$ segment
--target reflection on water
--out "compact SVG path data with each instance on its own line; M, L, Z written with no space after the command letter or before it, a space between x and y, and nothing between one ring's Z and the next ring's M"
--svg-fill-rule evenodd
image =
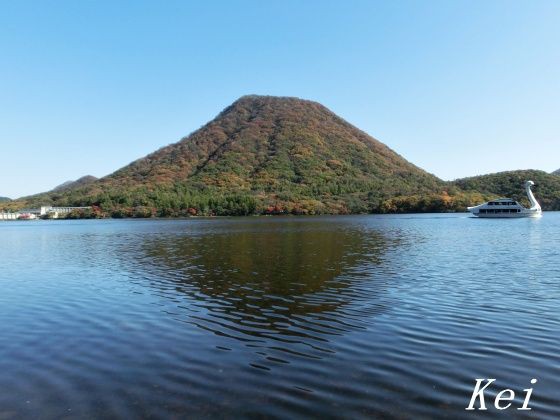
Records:
M476 378L497 378L498 387L522 390L538 377L532 404L534 418L559 417L560 361L557 350L560 325L559 213L547 213L542 220L476 220L460 215L202 219L175 221L62 221L0 223L0 390L0 419L230 417L471 418L465 410ZM527 414L515 410L507 413L510 418Z
M377 232L332 228L325 230L323 225L310 223L304 226L285 223L259 230L259 223L239 232L225 230L207 235L173 235L150 237L139 246L144 257L136 260L140 265L140 272L150 272L151 286L175 300L185 295L187 321L210 332L246 342L266 359L289 363L289 361L268 355L263 349L269 347L289 354L317 358L332 351L328 348L329 335L339 336L356 328L365 328L363 317L382 310L385 304L381 298L386 285L374 277L367 275L375 265L380 265L388 240ZM366 300L363 291L366 286L369 292Z

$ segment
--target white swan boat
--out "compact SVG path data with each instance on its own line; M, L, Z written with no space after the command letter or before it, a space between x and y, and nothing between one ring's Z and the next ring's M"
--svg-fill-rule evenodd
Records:
M526 181L525 184L526 193L531 205L531 208L526 208L518 202L508 198L503 198L495 200L476 206L467 208L467 210L477 217L492 218L510 218L531 217L533 218L542 216L542 210L540 205L536 200L531 189L534 184L534 181Z

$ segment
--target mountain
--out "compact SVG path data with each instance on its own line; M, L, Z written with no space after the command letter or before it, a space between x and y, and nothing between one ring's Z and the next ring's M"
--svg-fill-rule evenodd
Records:
M523 193L523 181L530 178L537 182L537 196L542 195L545 209L556 208L560 177L537 171L519 171L445 182L409 162L385 145L339 117L319 103L295 98L250 95L240 98L203 127L179 141L134 162L106 177L86 183L64 184L61 189L11 202L8 207L37 206L46 204L83 206L98 205L104 213L115 217L132 216L232 215L255 214L322 214L464 211L466 207L504 195L516 196Z
M61 192L69 190L78 188L95 182L99 178L89 175L81 177L77 180L73 181L67 181L51 190L50 192Z
M560 175L560 169L557 170L551 173L554 175Z
M193 214L210 214L291 213L301 214L393 211L394 202L386 202L393 198L446 193L447 186L443 181L412 164L385 145L358 129L318 103L296 98L251 95L241 98L221 112L215 119L177 143L170 145L134 162L110 175L87 185L68 189L59 194L40 195L26 200L27 204L43 202L68 205L98 205L113 215L152 212L162 215Z
M472 177L457 180L452 183L464 191L475 191L496 196L512 198L520 201L528 205L527 199L525 194L524 183L527 179L535 182L533 189L535 195L544 210L560 210L560 177L542 171L534 170L517 170Z
M11 201L11 199L7 197L0 197L0 202L7 202Z

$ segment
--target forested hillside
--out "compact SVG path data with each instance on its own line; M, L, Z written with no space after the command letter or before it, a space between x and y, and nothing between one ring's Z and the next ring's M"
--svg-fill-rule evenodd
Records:
M74 181L68 181L52 189L51 192L58 193L65 191L79 188L90 184L96 181L97 179L96 177L89 175L80 178Z
M112 215L252 214L283 213L306 214L332 213L337 214L419 210L428 211L452 205L444 182L407 161L385 145L345 121L318 103L294 98L247 96L235 102L204 127L178 142L134 162L111 175L81 187L20 199L27 205L51 204L64 205L96 205ZM408 203L403 197L412 197Z
M560 177L537 171L520 171L445 182L412 164L385 145L347 122L316 102L286 97L244 96L221 112L215 119L177 143L165 147L99 180L87 177L48 192L6 203L1 207L12 209L49 204L57 205L96 206L96 215L149 217L157 216L277 214L332 214L464 211L466 207L503 195L518 197L523 196L523 181L531 178L537 183L536 195L541 197L545 209L557 209L560 190Z
M455 185L465 191L475 191L487 194L492 194L496 196L513 198L528 205L523 185L526 180L531 180L535 182L533 189L535 195L544 210L560 210L560 176L550 174L543 171L533 170L516 170L461 179L454 182Z

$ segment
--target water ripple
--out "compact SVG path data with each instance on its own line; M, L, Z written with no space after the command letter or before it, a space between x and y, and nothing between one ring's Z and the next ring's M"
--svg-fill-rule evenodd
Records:
M548 212L541 221L479 221L457 216L370 216L346 217L202 219L178 221L95 221L16 223L0 223L0 386L9 392L0 393L0 419L22 418L191 417L235 417L468 418L465 408L476 377L496 377L501 386L522 391L533 377L538 378L531 415L540 418L560 417L560 359L556 350L560 331L560 294L557 238L560 233L560 214ZM498 416L490 410L484 417ZM508 415L522 417L516 410Z

